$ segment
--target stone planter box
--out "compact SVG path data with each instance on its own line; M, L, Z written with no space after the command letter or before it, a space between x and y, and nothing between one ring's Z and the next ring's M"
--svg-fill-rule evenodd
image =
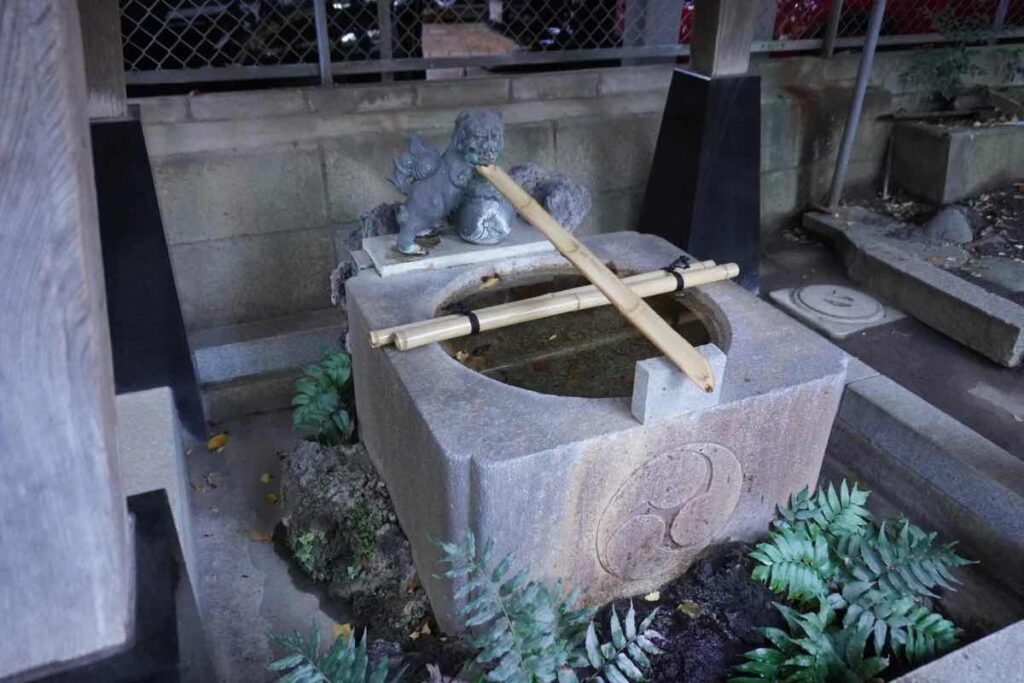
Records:
M892 136L892 180L899 186L911 193L940 205L952 203L1024 178L1024 125L998 125L978 127L951 127L919 122L901 122L894 126Z
M523 325L501 338L488 333L466 338L459 350L437 343L408 352L369 348L368 331L433 317L448 302L494 294L534 277L569 277L573 271L558 254L548 253L385 277L366 269L346 284L360 433L373 463L386 482L437 618L446 631L459 627L451 584L436 578L440 551L433 541L461 539L467 531L495 541L497 557L509 552L539 580L564 579L581 589L588 604L650 591L683 572L708 545L733 539L754 539L763 535L778 503L816 480L843 386L847 359L839 349L732 282L714 283L684 297L657 302L678 308L661 315L691 331L693 344L712 344L726 354L715 401L688 400L669 390L673 410L643 410L642 422L635 417L636 387L648 392L659 377L655 351L608 307L602 317L577 318L594 312L571 313L533 339ZM652 235L618 233L585 239L589 248L624 274L661 269L682 254L676 247ZM476 346L494 362L486 369L467 367ZM497 272L501 285L480 288ZM563 340L569 347L550 351Z

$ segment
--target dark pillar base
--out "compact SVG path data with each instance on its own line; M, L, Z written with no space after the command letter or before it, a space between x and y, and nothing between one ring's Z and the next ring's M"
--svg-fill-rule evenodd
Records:
M741 76L712 78L677 68L673 75L640 220L639 230L664 237L701 260L712 259L720 263L737 262L742 272L736 282L752 291L758 290L760 208L760 76Z
M174 279L141 124L133 120L93 123L91 127L95 175L116 391L120 393L165 386L171 387L178 412L185 427L196 436L205 436L206 428L202 406Z

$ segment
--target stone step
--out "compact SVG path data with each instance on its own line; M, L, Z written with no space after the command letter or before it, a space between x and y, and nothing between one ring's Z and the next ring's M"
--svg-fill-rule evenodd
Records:
M294 389L294 383L302 374L301 368L296 367L255 375L250 375L233 380L203 386L203 398L205 411L208 421L215 424L237 417L250 414L271 412L289 408Z
M190 339L200 385L218 384L294 368L319 360L325 350L340 348L344 331L342 315L335 309L323 309L283 317L198 331L191 334Z

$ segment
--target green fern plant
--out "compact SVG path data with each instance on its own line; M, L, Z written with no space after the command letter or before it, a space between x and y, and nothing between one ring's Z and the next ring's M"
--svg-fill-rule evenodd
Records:
M621 683L644 680L644 673L650 665L648 656L660 653L654 643L660 636L649 628L654 614L647 616L637 629L635 612L631 606L626 616L625 629L614 610L610 619L611 643L600 643L593 622L594 610L574 607L578 600L578 591L574 589L566 593L560 581L552 589L528 579L525 569L514 573L512 556L507 556L492 567L493 542L489 541L479 553L471 532L463 544L441 543L446 569L442 577L463 582L454 595L462 604L460 613L472 635L468 644L478 653L458 677L463 680L520 683L549 682L576 683L580 680L577 670L593 670L587 681Z
M354 422L350 417L347 406L350 401L351 387L351 363L349 355L343 351L333 351L325 354L321 362L304 367L304 376L297 380L294 386L295 392L291 404L293 408L293 424L296 429L314 433L317 440L324 445L334 445L348 441L354 433Z
M808 683L825 683L829 681L865 681L874 678L889 665L887 657L865 657L865 650L870 630L857 624L836 627L836 614L827 601L821 601L817 612L801 613L783 605L776 605L790 629L789 633L777 628L767 628L759 630L772 645L746 653L744 662L735 668L741 675L731 678L731 683L759 683L771 681L802 681Z
M314 623L307 637L297 631L291 636L272 636L271 640L285 651L284 655L267 666L269 670L281 673L278 683L384 683L397 680L401 673L390 679L388 664L383 661L370 671L366 633L360 642L354 634L339 635L325 652L320 652L321 639L319 631Z
M613 605L609 622L610 642L600 643L593 621L588 627L585 640L587 660L594 673L585 680L597 683L622 683L645 680L645 672L651 668L650 656L662 654L662 650L654 642L661 639L660 634L650 628L657 613L657 609L653 610L637 627L635 610L631 602L623 626Z
M774 629L763 632L775 647L750 651L735 681L764 680L864 680L878 673L865 673L888 665L889 655L916 664L952 647L960 632L953 623L931 608L939 588L955 591L953 568L970 563L955 552L953 544L935 545L935 533L926 533L903 517L892 523L876 523L865 506L869 493L842 482L838 490L831 484L812 495L806 489L793 497L789 505L781 508L766 541L757 545L751 556L756 563L751 576L804 609L804 614L778 605L795 637Z

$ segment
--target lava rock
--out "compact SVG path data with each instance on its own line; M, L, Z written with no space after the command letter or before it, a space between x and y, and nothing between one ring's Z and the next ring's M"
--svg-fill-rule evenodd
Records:
M417 577L411 554L411 546L400 528L384 483L375 473L361 444L330 447L304 440L283 460L281 486L282 524L288 549L301 569L314 580L327 583L329 597L347 605L354 617L376 637L403 642L429 616L429 603Z
M925 235L931 239L952 242L958 244L965 244L973 240L973 234L970 223L962 210L957 207L950 206L941 210L923 226Z

